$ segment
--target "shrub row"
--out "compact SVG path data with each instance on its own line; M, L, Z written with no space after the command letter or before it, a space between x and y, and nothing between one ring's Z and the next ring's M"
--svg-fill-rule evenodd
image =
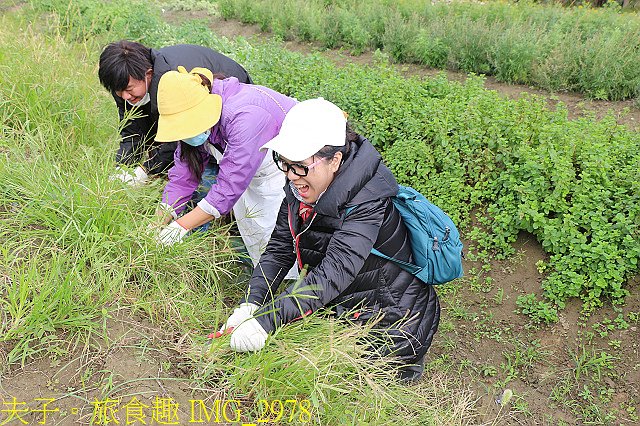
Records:
M419 0L392 2L384 0L219 0L220 10L223 17L256 24L285 39L316 41L329 48L346 47L356 53L381 48L396 61L422 64L430 67L493 75L500 81L533 85L549 90L581 92L592 98L615 100L633 98L640 95L640 20L636 14L621 14L614 6L598 9L535 5L528 2L512 4L501 2L426 2Z

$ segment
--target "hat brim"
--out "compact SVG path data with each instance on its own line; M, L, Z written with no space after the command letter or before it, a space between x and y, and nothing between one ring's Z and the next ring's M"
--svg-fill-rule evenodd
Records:
M195 136L213 127L219 120L221 115L222 103L221 96L216 94L210 94L203 99L200 103L188 109L175 114L165 115L159 114L157 133L155 139L156 142L171 142L178 141Z
M288 160L296 162L302 161L315 155L324 145L318 148L314 146L307 145L303 143L291 143L286 136L279 134L261 147L262 150L271 149Z

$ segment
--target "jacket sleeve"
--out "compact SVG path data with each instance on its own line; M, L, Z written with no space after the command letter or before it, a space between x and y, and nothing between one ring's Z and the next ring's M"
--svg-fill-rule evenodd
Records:
M145 148L145 142L151 130L152 125L147 113L144 109L140 111L141 116L124 121L128 111L124 100L114 94L113 96L118 108L120 123L124 124L120 131L121 139L120 146L116 154L116 163L130 166L139 164L141 162Z
M268 333L280 326L327 305L349 287L364 264L378 236L380 228L383 222L387 198L373 202L361 205L346 217L341 228L334 233L328 246L324 259L314 268L310 272L301 283L294 283L269 303L265 304L254 315Z
M285 198L282 203L278 214L276 224L265 250L261 256L258 263L254 269L244 301L260 305L262 305L273 299L273 294L276 290L296 260L296 256L293 251L292 238L289 230L288 221L288 206Z
M186 162L182 161L180 157L181 148L179 143L174 155L174 165L168 172L168 182L163 192L162 201L165 204L173 208L175 215L180 215L184 209L186 204L192 197L194 192L198 187L200 183L199 179L191 172ZM201 151L204 162L208 161L210 155L205 152Z
M162 143L154 143L149 151L149 158L143 165L148 174L153 175L166 173L174 165L174 155L178 142L164 142Z
M216 182L202 201L198 204L204 211L209 212L214 209L222 215L227 214L247 188L252 180L265 157L266 153L260 151L260 147L277 135L278 125L269 112L262 108L254 106L248 106L232 117L228 122L224 123L227 136L227 145L223 156L219 164L219 171Z

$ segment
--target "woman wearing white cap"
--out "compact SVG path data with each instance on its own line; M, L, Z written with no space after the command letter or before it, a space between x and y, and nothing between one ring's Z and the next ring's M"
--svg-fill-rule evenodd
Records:
M355 312L354 320L363 321L382 314L382 319L376 324L392 344L372 348L376 354L394 355L400 363L399 377L404 380L415 380L422 375L425 354L437 329L440 312L438 298L432 286L428 286L392 262L371 254L372 247L393 258L411 262L411 249L406 228L391 200L398 191L398 184L371 143L348 128L344 113L335 105L321 98L300 102L289 111L277 136L262 148L272 150L276 164L287 176L286 196L280 209L274 232L252 275L245 298L216 336L231 332L230 346L236 351L255 351L264 348L268 334L278 327L325 306L331 306L338 315ZM301 284L291 286L278 295L273 295L284 277L281 271L287 271L294 263L307 267L308 273ZM346 209L357 206L346 216Z
M168 245L181 241L189 231L233 210L237 225L250 257L255 265L271 234L284 193L283 188L285 180L272 159L261 147L276 135L287 112L298 101L265 87L240 83L236 77L218 79L209 69L195 68L188 73L182 66L176 71L169 71L161 77L158 87L158 129L155 140L159 142L180 141L174 155L174 165L168 172L169 181L163 192L162 205L168 225L160 231L159 239L161 243ZM183 215L186 206L198 189L207 166L217 162L219 166L216 181L192 210ZM295 279L295 269L288 276Z

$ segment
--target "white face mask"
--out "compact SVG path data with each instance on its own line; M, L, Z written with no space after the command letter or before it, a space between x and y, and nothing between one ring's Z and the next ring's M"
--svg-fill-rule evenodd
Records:
M148 92L147 90L147 92L140 101L139 101L135 103L131 103L128 99L126 102L133 107L137 107L142 106L150 102L150 96Z
M133 103L128 100L126 100L127 103L133 107L139 107L145 105L150 102L150 96L148 90L148 85L146 81L146 76L145 78L145 82L146 92L145 94L139 102Z

